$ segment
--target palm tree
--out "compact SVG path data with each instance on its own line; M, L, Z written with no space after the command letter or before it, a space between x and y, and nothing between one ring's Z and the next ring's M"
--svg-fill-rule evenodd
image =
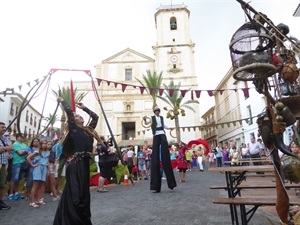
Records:
M57 115L52 115L50 112L47 117L44 118L45 122L46 120L50 125L50 129L47 131L49 131L49 135L48 136L52 137L52 136L54 133L54 125L58 120L58 119Z
M185 116L185 112L184 108L191 110L192 112L196 112L193 107L189 105L194 103L199 104L199 100L188 100L184 102L183 103L183 98L180 92L181 82L180 84L180 81L178 85L174 84L174 81L171 81L169 85L164 85L165 89L166 89L164 97L158 96L158 98L165 102L170 106L162 108L167 111L167 115L166 118L170 118L171 120L175 119L175 125L177 142L181 141L180 129L179 120L179 116ZM171 96L168 90L174 90L174 92Z
M52 92L55 96L56 98L59 96L63 98L70 106L71 104L71 94L70 87L64 87L61 89L59 89L59 91L52 90ZM75 102L81 102L83 99L88 93L89 92L83 92L79 93L77 88L75 88L74 91L74 98ZM62 106L61 107L62 111L61 122L61 136L62 136L65 130L64 124L66 120L66 115L64 110Z
M52 90L52 92L55 96L56 97L60 96L61 97L70 105L71 105L71 92L69 87L63 87L62 89L58 91ZM74 91L74 98L75 102L79 102L89 93L87 92L83 92L79 93L77 88L75 88Z
M146 91L151 97L153 101L153 109L156 105L157 107L157 99L159 91L159 89L161 86L163 78L162 74L164 73L160 72L158 75L156 71L150 72L152 71L148 70L146 71L147 75L143 75L142 80L141 80L137 78L135 79L144 87L146 87Z

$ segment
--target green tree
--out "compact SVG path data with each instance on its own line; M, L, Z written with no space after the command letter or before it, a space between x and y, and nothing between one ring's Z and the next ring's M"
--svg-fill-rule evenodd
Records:
M70 87L64 87L58 91L52 90L52 92L56 98L59 96L63 98L70 106L71 104L71 94ZM75 88L74 91L74 96L75 102L81 102L88 93L88 92L79 92L77 88ZM64 124L66 120L66 115L62 106L61 107L62 111L61 122L61 134L63 134L65 129L64 128Z
M48 122L50 125L49 129L48 127L49 136L52 137L54 133L54 124L58 121L58 117L57 115L53 115L50 113L49 112L48 116L47 116L43 119Z
M70 87L63 87L62 89L58 91L52 90L52 92L55 96L57 98L59 96L63 98L70 106L71 104L71 96ZM74 90L74 96L75 102L79 102L83 100L84 98L88 93L89 92L83 92L79 93L78 89L76 87Z
M163 74L161 71L159 74L155 71L152 72L149 70L146 71L147 75L143 75L142 80L141 80L137 78L136 79L142 86L146 88L146 92L150 95L153 101L153 109L156 105L157 107L157 99L159 91L160 86L161 88L163 78Z
M190 105L193 104L199 104L199 100L188 100L183 102L183 98L180 92L181 85L180 81L177 85L172 80L169 85L164 84L165 89L164 93L165 95L164 97L160 96L158 96L158 98L167 103L169 107L164 107L163 109L167 111L167 115L166 118L168 119L175 120L175 124L176 136L177 142L181 141L180 127L179 120L179 116L186 116L185 109L188 109L195 113L196 112L192 106ZM171 97L169 90L174 90L174 91Z

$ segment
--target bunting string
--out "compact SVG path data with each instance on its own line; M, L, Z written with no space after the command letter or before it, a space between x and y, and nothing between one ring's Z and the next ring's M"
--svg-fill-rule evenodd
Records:
M191 92L190 97L193 101L194 98L200 98L202 92L206 92L210 98L211 97L214 96L215 93L219 93L221 96L226 90L229 91L233 91L237 92L238 90L242 91L245 98L249 98L249 89L256 88L254 87L245 87L243 88L222 89L214 90L209 90L205 89L201 90L171 89L161 88L158 89L158 93L161 97L163 95L164 91L168 91L169 94L172 95L174 94L174 91L179 91L179 93L182 97L186 97L187 92ZM116 88L121 87L122 92L125 92L127 87L131 87L135 89L138 88L140 92L140 94L144 94L145 92L146 87L140 86L139 85L127 84L125 83L112 81L100 78L95 78L97 81L98 86L99 86L105 82L106 82L109 87L111 83L115 89ZM50 75L58 71L70 71L83 72L87 74L88 76L92 77L91 75L91 71L89 70L71 69L51 69L49 72ZM14 93L15 88L7 88L1 92L5 97L7 92L11 92ZM39 82L39 78L29 82L24 83L30 87L32 86L32 83L36 83ZM19 91L21 91L24 84L23 85L19 85L17 86ZM153 88L148 91L152 93L155 89Z
M232 91L236 92L240 89L242 91L245 98L247 98L250 96L249 93L249 89L256 88L254 87L246 87L242 88L223 89L213 90L189 90L160 88L157 89L159 95L162 96L164 92L165 91L169 91L168 92L171 97L174 93L174 91L178 91L180 95L184 98L187 92L191 92L191 98L193 101L195 97L199 99L202 92L207 92L208 96L210 97L214 96L215 93L220 93L220 95L222 95L224 91L229 90L227 91ZM105 82L106 82L109 87L111 83L115 89L119 87L117 86L121 86L122 92L126 92L125 91L127 87L131 87L135 89L139 88L141 94L143 94L146 87L142 86L117 82L100 78L96 78L97 82L99 86ZM152 93L155 89L156 88L150 88L148 93Z
M231 124L235 127L238 122L241 126L243 121L247 122L259 116L254 116L246 118L237 120L224 122L220 123L216 123L212 125L205 125L187 126L182 126L178 128L177 128L178 130L182 130L184 132L187 130L189 133L192 129L192 131L196 131L197 129L200 131L207 130L210 128L217 129L221 127L222 128L224 128L225 125L230 128ZM136 131L137 136L139 136L146 133L146 132L152 130L150 129L151 128L147 129ZM124 134L122 133L120 134L116 134L113 136L121 136ZM170 127L170 129L176 129L175 127Z

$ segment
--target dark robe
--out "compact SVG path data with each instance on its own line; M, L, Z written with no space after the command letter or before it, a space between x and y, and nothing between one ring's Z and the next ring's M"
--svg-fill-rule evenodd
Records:
M85 129L76 125L74 116L72 110L64 100L62 104L68 116L68 126L69 132L64 142L63 147L62 158L69 158L66 164L66 183L59 203L57 209L53 224L54 225L91 225L90 196L90 189L89 185L90 177L90 153L92 152L94 140L93 135L89 134ZM98 121L98 116L87 108L82 109L91 116L92 120L88 126L95 128ZM71 161L70 157L74 157ZM62 162L65 160L59 160Z

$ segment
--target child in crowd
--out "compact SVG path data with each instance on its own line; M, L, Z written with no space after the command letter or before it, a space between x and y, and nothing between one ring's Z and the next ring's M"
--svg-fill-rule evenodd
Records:
M45 203L43 198L45 190L45 184L47 172L47 168L49 155L50 154L47 150L47 141L43 139L40 143L40 149L36 150L27 157L27 161L30 163L33 168L33 185L31 191L31 195L30 197L31 201L30 206L34 208L38 208L40 205L44 205Z
M212 150L213 149L210 149L208 155L207 155L209 163L209 167L213 167L214 166L214 162L215 154Z
M233 146L232 148L233 152L231 154L231 164L232 166L236 166L239 165L239 161L238 163L239 158L239 154L237 150L236 146Z
M56 170L56 152L54 151L52 151L53 143L52 141L48 141L47 144L47 151L49 152L48 165L48 181L51 193L51 194L53 197L53 201L55 201L59 200L59 196L57 195L56 182L55 176Z
M33 185L33 167L31 166L28 173L26 181L25 199L29 199L30 197L31 190ZM29 147L27 151L28 152L27 155L29 155L33 153L35 151L39 151L40 143L39 139L35 138L31 140L31 142Z
M192 170L194 173L197 169L197 165L198 167L197 162L197 157L198 157L195 151L194 150L191 157L192 161Z
M138 168L136 164L132 169L133 180L137 180L138 174Z

